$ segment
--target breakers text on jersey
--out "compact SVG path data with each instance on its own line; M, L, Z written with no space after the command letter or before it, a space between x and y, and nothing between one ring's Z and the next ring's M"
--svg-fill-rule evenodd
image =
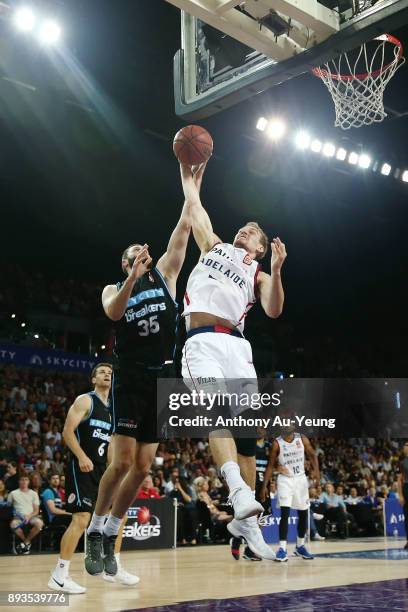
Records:
M146 305L141 309L136 311L132 308L128 309L125 313L125 318L127 323L134 321L134 320L145 316L149 314L166 310L166 302L161 302L163 303Z
M104 441L109 442L110 440L110 434L106 432L102 432L101 429L95 429L92 434L93 439L94 438L98 438Z

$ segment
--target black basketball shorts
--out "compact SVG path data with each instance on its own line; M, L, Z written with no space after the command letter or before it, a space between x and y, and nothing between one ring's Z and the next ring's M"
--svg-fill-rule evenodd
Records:
M128 436L144 443L157 443L160 438L157 421L157 378L175 378L175 369L173 364L168 364L159 369L151 369L144 366L135 365L134 367L121 367L114 370L114 376L112 394L113 398L112 407L114 428L112 433Z
M106 468L106 464L94 463L94 469L90 472L81 472L78 463L76 459L71 459L67 467L66 474L66 510L71 513L86 512L92 513L97 499L99 483Z

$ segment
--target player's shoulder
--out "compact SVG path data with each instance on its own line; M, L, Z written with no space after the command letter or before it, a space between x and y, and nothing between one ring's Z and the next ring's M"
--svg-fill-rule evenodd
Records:
M120 282L113 284L109 284L104 287L102 291L102 296L104 296L115 293L119 291L123 283L124 282Z
M92 392L88 392L81 394L76 397L72 405L80 409L83 408L87 408L87 409L91 406L92 402Z

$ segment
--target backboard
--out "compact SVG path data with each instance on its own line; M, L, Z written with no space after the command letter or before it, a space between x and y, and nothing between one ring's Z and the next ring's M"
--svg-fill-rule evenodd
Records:
M174 89L176 114L188 121L205 118L303 73L309 71L346 51L351 50L385 32L389 32L408 23L408 0L166 0L181 10L181 48L176 54L174 60Z

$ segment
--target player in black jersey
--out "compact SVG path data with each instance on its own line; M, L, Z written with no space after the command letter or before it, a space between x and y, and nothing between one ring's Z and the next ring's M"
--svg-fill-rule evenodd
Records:
M147 245L134 244L127 248L122 255L122 268L127 277L123 282L105 287L101 296L106 315L116 323L115 363L114 367L113 404L114 434L112 442L112 461L101 480L96 506L88 531L88 548L85 560L85 567L90 574L98 574L104 571L113 576L118 572L113 552L115 540L122 520L151 467L158 445L156 410L157 378L175 377L174 361L178 314L178 308L175 300L177 279L183 263L191 227L191 219L188 205L184 205L180 219L170 238L166 251L154 266ZM204 166L195 173L195 183L200 189ZM108 520L104 522L112 503L112 508Z
M73 581L69 576L69 565L78 543L88 524L97 496L99 482L106 468L108 448L112 428L109 396L111 387L112 369L111 364L99 363L92 371L91 378L94 391L78 396L68 411L63 432L64 439L71 452L66 474L66 486L67 510L72 513L72 520L61 541L60 557L48 583L49 588L70 593L83 593L87 590Z

